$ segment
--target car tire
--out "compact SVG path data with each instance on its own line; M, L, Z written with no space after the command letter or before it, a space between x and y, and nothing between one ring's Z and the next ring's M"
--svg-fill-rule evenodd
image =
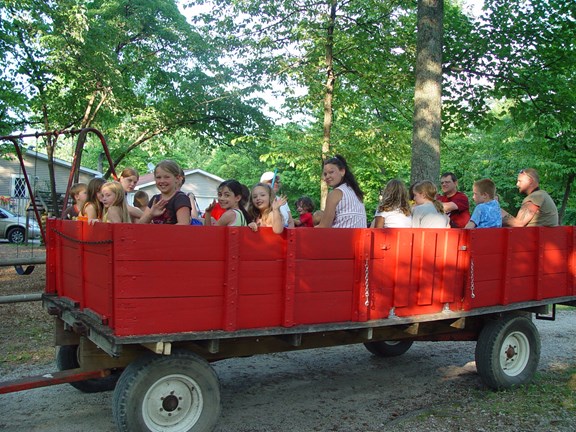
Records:
M14 227L9 230L6 237L10 243L22 243L24 242L26 237L25 234L25 229L21 227Z

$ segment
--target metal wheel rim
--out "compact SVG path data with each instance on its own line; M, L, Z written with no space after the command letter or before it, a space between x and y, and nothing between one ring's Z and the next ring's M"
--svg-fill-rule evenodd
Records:
M504 373L509 376L516 376L523 372L530 358L530 344L526 335L520 332L512 332L507 336L503 342L500 354L500 366Z
M197 382L188 376L180 374L173 374L164 377L155 382L145 394L142 407L143 419L147 427L152 431L175 432L190 430L198 420L203 409L204 401Z
M23 232L19 230L16 230L10 234L11 241L14 243L23 243L25 239L25 235Z

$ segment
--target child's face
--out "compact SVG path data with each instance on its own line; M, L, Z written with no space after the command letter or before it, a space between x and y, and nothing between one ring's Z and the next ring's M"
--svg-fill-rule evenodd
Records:
M473 199L476 204L483 203L484 203L490 200L489 196L485 193L481 193L476 186L473 186Z
M263 210L270 207L270 191L268 187L256 186L252 191L252 202L254 206L259 210ZM268 188L268 190L265 189Z
M238 204L241 199L241 195L236 196L228 187L224 186L218 192L218 201L220 205L223 209L230 209L237 208Z
M425 203L426 201L424 194L414 191L414 200L417 206Z
M116 200L116 193L114 192L109 188L105 188L101 189L101 191L102 196L100 200L104 205L104 207L108 208L113 205L113 204Z
M333 164L326 164L323 169L323 178L327 185L331 187L336 187L341 183L346 171Z
M179 186L179 179L173 174L158 167L155 171L155 178L156 186L162 194L169 194L176 190L177 186Z
M130 192L134 191L136 185L139 179L135 176L129 176L127 177L122 177L120 178L120 182L125 192Z
M87 190L81 190L81 191L76 194L75 193L74 199L76 203L82 203L86 202L87 198Z

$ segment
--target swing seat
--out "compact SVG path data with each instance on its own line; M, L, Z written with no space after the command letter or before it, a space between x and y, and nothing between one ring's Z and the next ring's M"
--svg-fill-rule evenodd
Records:
M28 266L24 269L21 265L15 265L14 267L18 275L28 275L32 273L35 268L35 266L34 265Z

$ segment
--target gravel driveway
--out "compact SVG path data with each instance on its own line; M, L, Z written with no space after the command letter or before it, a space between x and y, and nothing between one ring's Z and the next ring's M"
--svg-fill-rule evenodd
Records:
M222 415L217 432L309 432L434 431L463 431L574 430L575 422L569 429L555 428L548 425L536 425L531 429L517 425L491 427L480 414L464 418L456 424L420 415L428 407L470 401L471 394L486 391L477 376L474 361L474 343L468 342L417 343L403 356L385 359L374 357L361 345L266 355L223 361L213 364L222 384ZM0 430L14 432L63 432L80 431L115 432L111 409L112 393L84 394L66 384L0 396ZM576 324L576 310L559 311L556 322L536 321L542 340L541 371L576 365L576 346L574 339ZM54 370L47 367L42 370L20 368L2 379Z

